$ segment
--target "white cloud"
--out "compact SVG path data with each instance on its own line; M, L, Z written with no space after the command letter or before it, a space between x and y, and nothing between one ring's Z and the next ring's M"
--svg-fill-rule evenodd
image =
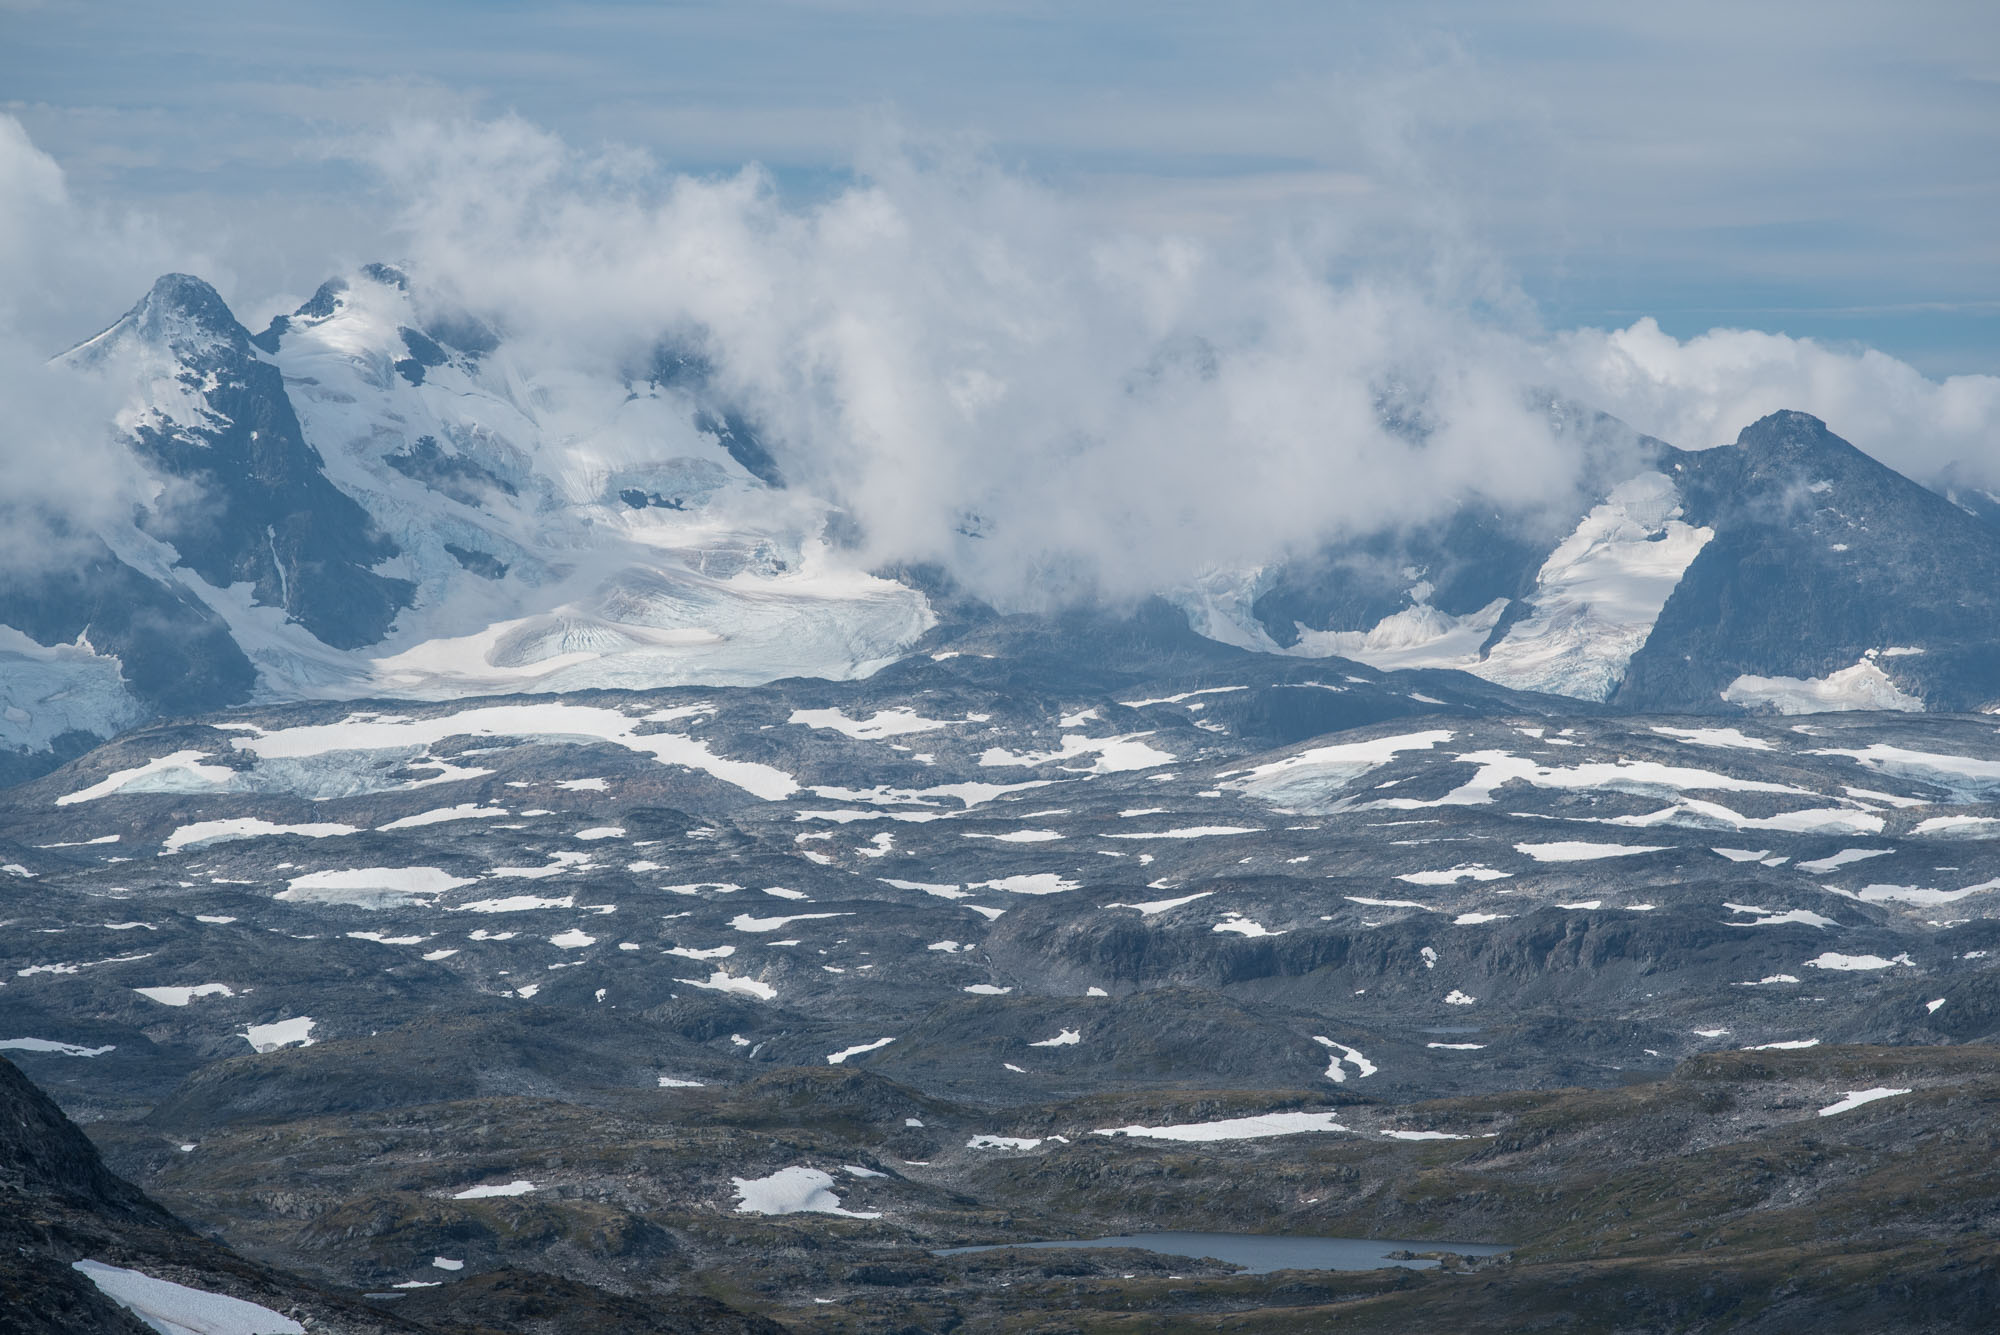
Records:
M1679 341L1647 317L1620 331L1580 330L1558 337L1550 349L1557 372L1578 394L1640 429L1688 449L1729 443L1744 425L1781 408L1808 412L1827 421L1833 431L1899 470L1924 480L1957 461L1988 486L2000 485L2000 460L1995 460L1994 443L2000 432L2000 376L1962 375L1935 382L1901 361L1875 350L1845 351L1812 340L1738 329L1720 329Z
M150 283L169 253L141 221L113 222L73 202L58 164L32 144L17 120L0 114L0 403L6 404L6 422L0 437L0 556L13 566L63 556L63 520L87 529L99 518L128 510L133 496L127 457L111 438L110 421L115 405L109 390L49 364L49 357L80 335L111 323Z
M1279 224L1226 239L1108 224L1079 200L971 158L902 140L866 154L861 182L812 206L790 207L756 168L716 179L668 175L637 153L583 154L524 121L414 125L378 158L405 207L408 244L420 272L491 312L540 363L634 361L661 335L698 335L772 433L788 474L849 504L869 535L872 560L941 560L983 591L1017 604L1086 590L1119 597L1190 582L1211 566L1254 566L1340 533L1434 515L1471 490L1510 503L1565 496L1576 472L1572 453L1525 404L1526 387L1552 385L1679 445L1706 448L1778 407L1808 410L1896 466L1925 475L1953 459L1978 460L2000 419L2000 379L1930 380L1893 358L1774 335L1721 331L1680 343L1645 319L1626 329L1538 337L1488 313L1522 303L1447 211L1433 229L1411 222L1407 265L1343 248L1337 198L1310 234ZM1376 400L1392 386L1418 389L1433 432L1419 445L1382 426Z
M700 331L731 384L773 431L788 473L845 501L862 521L875 559L944 560L990 593L1021 601L1054 587L1127 595L1194 578L1206 565L1255 563L1357 525L1430 515L1467 488L1524 501L1567 485L1572 461L1521 399L1527 349L1468 318L1434 277L1384 272L1358 278L1336 247L1276 233L1226 246L1192 237L1096 228L1070 199L974 160L892 146L869 156L864 182L812 207L789 209L757 170L715 180L665 176L636 156L586 156L522 122L413 127L381 156L407 207L408 246L419 272L490 312L533 360L636 361L659 336ZM1424 385L1437 423L1429 443L1416 446L1382 426L1375 399L1391 383Z
M1018 605L1090 593L1122 598L1193 582L1211 568L1257 566L1344 533L1436 515L1473 490L1508 504L1567 497L1577 471L1573 452L1526 403L1528 387L1554 387L1680 446L1716 446L1766 411L1801 408L1895 466L1922 477L1954 459L1993 470L2000 378L1928 379L1897 359L1774 335L1722 330L1681 342L1644 319L1623 330L1536 334L1522 299L1441 188L1393 248L1381 245L1382 201L1361 178L1324 178L1303 225L1296 192L1220 232L1186 230L1000 169L976 156L885 136L861 160L858 183L809 204L789 203L760 168L709 177L669 173L636 149L582 151L522 119L413 120L371 148L405 257L421 281L507 330L513 362L546 378L641 364L661 337L702 340L731 392L757 412L789 477L851 507L868 536L866 561L942 561L982 593ZM106 414L41 365L47 354L116 317L163 269L207 270L145 219L115 220L74 203L55 164L0 116L0 386L21 409L0 464L0 488L80 505L68 479L88 476L92 501L109 505L111 468L55 472L35 462L84 441ZM1431 432L1420 444L1382 425L1382 394L1419 398ZM1390 159L1401 128L1380 129Z

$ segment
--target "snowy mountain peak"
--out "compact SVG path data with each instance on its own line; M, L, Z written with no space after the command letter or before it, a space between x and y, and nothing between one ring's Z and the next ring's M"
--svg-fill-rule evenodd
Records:
M218 292L207 282L192 275L172 273L161 276L138 302L112 326L62 355L76 365L92 365L116 348L134 342L184 357L199 355L223 347L248 354L251 339Z
M333 278L253 340L208 282L170 273L110 329L66 358L131 397L116 421L130 448L140 512L92 535L103 557L65 584L7 571L21 591L0 601L0 653L16 680L0 750L41 748L62 731L106 735L160 711L223 707L254 689L265 698L450 697L863 677L906 654L939 620L924 590L855 566L836 507L787 480L698 329L664 335L649 356L601 365L549 363L426 287L421 272L377 262ZM1775 413L1743 430L1736 447L1686 453L1579 406L1553 399L1547 409L1583 464L1538 500L1508 509L1476 495L1431 524L1350 538L1279 568L1221 572L1184 602L1203 636L1274 657L1347 659L1380 670L1457 670L1502 688L1562 695L1610 708L1721 712L1839 708L1976 708L2000 697L2000 529L1882 465L1805 413ZM114 627L104 610L122 602L149 608L145 626Z

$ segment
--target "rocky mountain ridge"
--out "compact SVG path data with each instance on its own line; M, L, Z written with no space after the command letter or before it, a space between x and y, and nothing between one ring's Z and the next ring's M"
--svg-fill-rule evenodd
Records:
M0 608L0 778L37 774L147 718L184 716L255 699L443 698L610 687L756 684L791 675L845 679L931 649L936 619L996 616L925 576L853 568L841 509L784 484L783 442L765 440L695 337L663 342L640 362L583 378L539 373L504 336L394 267L369 264L251 336L210 286L188 275L167 275L122 320L60 359L75 371L131 390L119 424L150 499L131 525L76 535L78 558L10 574ZM1502 510L1471 497L1432 529L1363 536L1278 568L1218 573L1201 590L1162 590L1204 635L1258 653L1454 672L1632 712L1804 712L1837 708L1976 710L1995 700L1992 600L2000 537L1968 488L1942 481L1952 501L1888 470L1808 418L1782 413L1748 427L1735 446L1687 453L1558 400L1546 411L1583 462L1581 491L1531 510Z

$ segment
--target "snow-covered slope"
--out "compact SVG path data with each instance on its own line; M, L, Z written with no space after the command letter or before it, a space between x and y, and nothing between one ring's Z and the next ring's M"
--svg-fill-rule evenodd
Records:
M1341 655L1386 670L1421 667L1456 668L1514 688L1603 702L1617 689L1631 656L1643 645L1680 578L1714 532L1684 522L1678 491L1668 476L1648 470L1615 487L1545 559L1514 618L1507 598L1497 598L1475 611L1456 617L1430 605L1431 585L1420 580L1410 589L1411 605L1364 631L1302 631L1292 652L1314 656Z
M0 601L0 746L57 763L56 738L105 737L159 712L194 712L258 698L458 695L618 686L757 683L791 675L849 678L888 663L935 621L922 593L859 570L827 537L829 505L783 486L751 423L712 393L699 354L663 347L637 373L541 374L474 319L425 299L399 270L374 265L326 284L299 310L252 337L208 284L183 274L164 277L123 319L59 360L125 397L115 427L129 441L143 505L134 519L89 536L102 550L96 565L31 580L19 571Z
M745 684L793 674L845 678L880 666L932 624L921 594L856 570L823 540L830 508L812 497L773 487L750 471L762 452L729 438L746 427L708 399L700 375L537 379L487 333L462 321L427 321L400 274L376 266L267 335L308 435L325 455L327 476L360 502L401 552L393 568L416 586L413 604L379 645L349 662L341 693L441 696L483 691L570 690L600 685ZM273 638L264 648L267 674L310 692L310 647Z
M1504 685L1641 710L1799 712L1984 708L2000 700L2000 533L1975 507L1953 502L1882 465L1803 414L1778 413L1746 428L1735 445L1696 453L1635 439L1622 472L1602 481L1572 519L1557 521L1548 511L1503 513L1475 498L1433 532L1371 535L1295 564L1245 575L1219 574L1187 604L1196 630L1238 646L1311 657L1340 656L1379 668L1456 668Z

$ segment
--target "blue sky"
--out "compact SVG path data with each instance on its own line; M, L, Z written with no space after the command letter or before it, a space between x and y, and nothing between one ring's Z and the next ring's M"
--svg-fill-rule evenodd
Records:
M1202 234L1278 225L1345 229L1350 255L1410 264L1409 237L1451 237L1452 262L1486 266L1530 299L1509 318L1546 325L1621 327L1646 314L1680 337L1724 325L1879 347L1931 375L2000 371L2000 11L1993 3L1616 5L1569 3L932 4L830 0L789 3L210 3L179 7L111 0L0 0L0 103L62 167L73 196L97 208L144 210L227 264L238 291L307 290L333 259L394 245L378 181L359 161L369 140L412 120L519 116L582 148L629 145L678 170L717 174L756 160L801 199L835 188L889 127L970 147L1111 219Z

